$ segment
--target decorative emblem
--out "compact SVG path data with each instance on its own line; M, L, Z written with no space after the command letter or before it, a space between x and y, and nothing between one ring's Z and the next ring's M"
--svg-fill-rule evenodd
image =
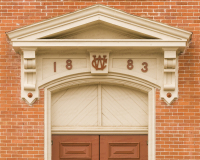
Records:
M105 63L107 63L106 55L103 55L103 59L100 55L98 56L100 57L96 58L96 55L93 55L94 58L92 62L92 66L97 70L104 70L106 67Z

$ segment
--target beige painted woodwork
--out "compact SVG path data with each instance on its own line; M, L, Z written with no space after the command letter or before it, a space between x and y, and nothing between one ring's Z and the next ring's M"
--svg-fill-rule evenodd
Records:
M120 127L126 126L148 127L148 98L147 94L138 91L116 86L112 86L102 85L101 95L102 97L102 126L122 126Z
M148 98L147 94L136 90L133 90L123 87L107 85L92 85L86 86L72 88L52 94L52 112L51 110L52 127L54 130L57 126L67 131L67 127L75 127L79 126L84 127L99 126L99 130L101 130L100 126L101 127L123 127L141 127L148 127ZM63 131L62 134L66 134Z
M72 88L56 93L52 95L52 127L57 127L61 126L65 127L70 126L97 126L98 122L97 117L97 104L98 106L97 98L98 100L97 91L97 85L93 85L95 86L87 86Z
M57 74L60 73L68 71L66 68L66 62L68 59L72 60L73 63L72 70L82 69L87 68L87 60L85 56L84 58L80 57L68 56L68 58L64 58L58 57L54 58L50 58L52 56L48 56L49 58L43 58L42 61L42 79L44 79L49 78L49 77ZM54 70L54 62L56 62L56 73Z
M36 78L37 80L36 73L36 57L35 53L37 48L21 48L23 53L22 55L22 59L21 78L22 81L21 86L21 95L22 99L23 99L29 104L34 103L36 99L34 98L39 96L38 93L38 87L36 87ZM32 96L27 98L27 96L30 92L32 95Z
M155 90L160 88L160 97L165 100L168 105L172 103L174 99L178 98L178 55L184 52L191 38L192 33L187 31L154 21L129 14L119 10L102 5L97 4L74 12L36 23L8 32L7 34L12 43L14 50L21 55L22 62L21 71L21 97L31 106L39 97L39 89L45 89L45 160L51 160L51 133L81 134L148 134L148 160L155 160ZM96 115L98 121L90 122L87 120L78 123L77 119L73 119L75 115L71 114L71 119L64 120L60 124L80 125L75 128L68 126L67 130L61 126L51 127L60 120L55 120L54 113L50 113L54 109L55 113L60 112L53 108L56 103L52 99L51 95L64 94L64 90L75 92L77 88L89 86L93 88L96 84L97 98L92 99L93 93L88 100L93 105L97 103L97 112L88 103L88 109L97 114L89 115L93 120ZM133 94L133 91L139 93L145 93L148 98L148 104L146 104L148 109L148 115L137 123L130 115L123 119L123 115L132 107L129 105L131 100L125 101L121 100L110 103L112 97L109 95L110 91L106 86L110 86L112 91L112 94L116 94L115 97L125 97L127 92ZM99 72L92 67L92 54L96 54L96 58L105 53L107 57L106 69ZM111 111L113 103L117 107L118 111L123 113L119 121L112 123L110 119L106 119L102 114L108 115ZM141 117L145 115L144 105L134 105L135 113L131 110L132 114L138 113ZM121 92L113 91L118 88L122 90L126 90L124 94L120 96ZM110 116L110 118L115 119L119 116ZM135 96L133 104L137 104ZM126 106L124 111L121 105ZM127 66L130 61L131 66ZM77 109L77 114L81 111ZM87 123L89 127L84 127ZM148 70L144 69L146 65ZM112 89L111 85L116 87ZM82 94L83 97L88 94ZM171 97L166 96L171 94ZM107 127L112 126L117 125L114 127ZM101 92L102 96L99 96ZM70 103L76 103L71 101Z
M50 38L55 39L156 39L155 37L151 36L144 35L140 36L131 32L127 30L128 31L121 30L120 28L114 27L112 25L112 27L105 23L101 24L102 23L94 25L93 25L81 28L81 29L76 30L73 32L69 32L63 35L52 37Z
M22 55L26 55L34 49L35 53L39 56L44 51L48 54L47 58L42 60L45 64L37 64L36 62L37 69L22 70L22 82L29 80L27 84L22 85L21 97L27 101L31 106L38 97L38 89L43 83L38 80L40 75L39 73L43 65L43 73L42 77L46 78L53 74L52 71L48 72L49 68L52 68L52 63L62 63L56 69L59 73L64 72L64 61L58 55L54 62L50 58L49 52L54 51L56 56L59 50L66 52L68 50L77 52L80 51L90 54L90 60L82 59L78 56L76 60L69 56L69 57L73 62L73 71L68 74L74 74L80 68L79 73L84 71L80 69L88 68L87 71L94 75L107 74L113 71L108 69L112 66L118 72L125 67L126 57L125 51L129 51L133 55L135 51L143 54L145 56L134 59L134 72L138 72L134 76L140 76L147 81L151 81L150 77L158 80L153 82L161 87L161 97L169 104L176 98L178 98L178 73L177 62L176 64L177 58L176 54L183 52L189 41L192 33L160 23L139 17L131 15L116 9L101 5L95 5L90 7L68 14L54 18L21 28L7 33L16 52L21 53L24 63L21 64L23 69L28 60ZM102 53L106 55L108 59L105 69L101 70L94 69L92 61L93 56L99 57ZM166 66L160 65L155 61L158 56L153 59L147 59L149 52L156 52L163 57L159 60L164 62ZM139 63L141 61L145 61L150 68L146 74L140 74ZM121 54L120 59L115 59L110 63L110 54L118 50L121 50ZM48 78L46 82L49 82L59 77L55 76L52 78ZM162 73L151 73L157 70L161 68ZM28 93L33 94L32 98L28 97ZM171 69L171 61L173 59L173 66ZM35 75L37 76L37 80L35 82ZM127 59L132 59L130 55ZM123 70L126 75L128 72ZM171 97L166 96L170 93ZM87 66L88 62L91 67Z
M104 75L108 74L109 58L109 52L111 51L107 50L93 50L95 51L89 50L91 51L87 51L90 53L90 57L91 73L93 75ZM99 60L100 59L102 60Z

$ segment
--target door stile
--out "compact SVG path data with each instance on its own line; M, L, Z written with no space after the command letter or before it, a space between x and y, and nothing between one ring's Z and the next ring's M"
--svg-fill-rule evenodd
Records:
M99 160L100 160L101 153L100 155L101 151L101 149L100 142L101 144L100 138L101 138L99 134Z

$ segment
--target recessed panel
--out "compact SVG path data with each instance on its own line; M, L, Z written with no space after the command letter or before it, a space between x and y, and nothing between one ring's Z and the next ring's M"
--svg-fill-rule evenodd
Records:
M97 135L56 135L52 135L52 160L99 160L99 136Z
M147 143L148 135L105 135L101 135L100 138L100 160L148 160L148 145Z
M45 79L54 75L64 72L68 72L74 70L85 68L87 68L87 59L85 58L71 58L69 55L69 58L44 58L42 61L42 79Z
M68 159L72 158L79 159L90 159L92 158L91 153L92 152L91 149L92 149L91 147L91 143L69 143L61 142L59 148L60 146L60 158Z
M155 58L145 58L141 57L143 58L113 58L112 61L112 68L117 69L118 69L130 72L130 74L138 73L142 75L142 76L146 76L150 77L154 79L157 79L157 59Z
M109 158L121 158L125 159L130 158L139 158L139 143L109 143Z

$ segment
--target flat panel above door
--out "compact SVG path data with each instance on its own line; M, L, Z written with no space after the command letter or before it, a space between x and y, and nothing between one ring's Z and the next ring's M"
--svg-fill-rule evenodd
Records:
M102 85L102 126L110 126L137 127L147 127L148 125L148 95L139 91L126 88L125 87L115 86Z
M148 147L147 143L148 135L129 135L111 136L107 136L101 135L100 138L100 160L148 160Z
M52 127L56 126L57 127L64 126L62 127L69 126L67 127L76 126L97 126L97 85L92 85L88 86L84 86L73 88L72 88L65 90L52 94Z
M99 136L90 136L84 135L86 136L75 135L71 136L67 135L52 135L52 160L99 160Z
M123 134L147 134L148 124L148 94L135 90L119 86L97 84L99 85L95 85L81 86L73 88L66 89L52 94L51 109L51 117L52 121L51 125L53 134L116 134L114 133Z

